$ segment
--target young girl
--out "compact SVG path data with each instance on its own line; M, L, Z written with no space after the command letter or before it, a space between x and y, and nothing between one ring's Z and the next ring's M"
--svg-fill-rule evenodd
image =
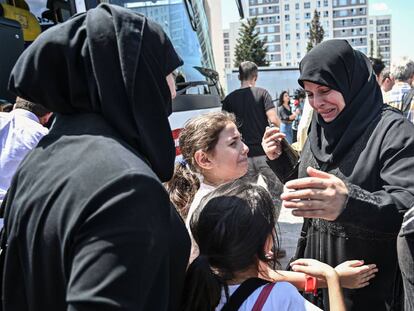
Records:
M247 156L248 148L242 141L241 136L237 128L234 115L226 112L213 112L194 117L186 123L179 137L179 144L182 155L182 161L176 165L176 170L174 176L166 185L171 200L176 206L185 221L190 234L190 219L203 197L222 184L235 180L247 173ZM335 268L341 277L341 286L348 288L360 288L368 285L368 280L376 275L377 270L375 265L364 265L364 261L356 260L344 262ZM284 274L287 280L299 288L303 287L304 275L290 272L279 272ZM190 263L198 256L198 248L193 239ZM284 137L284 134L276 134L278 138Z
M284 277L271 269L277 263L274 250L276 246L275 219L275 212L270 195L263 187L242 180L238 180L219 187L205 197L191 219L190 225L193 236L199 246L200 252L199 256L193 261L188 269L186 277L182 310L305 310L320 310L302 297L294 286L284 281ZM313 280L320 279L328 285L331 310L345 311L338 273L332 267L314 260L301 259L291 264L293 270L305 273Z

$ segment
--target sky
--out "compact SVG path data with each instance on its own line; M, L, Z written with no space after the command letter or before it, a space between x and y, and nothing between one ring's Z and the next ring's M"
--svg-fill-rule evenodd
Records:
M413 37L414 31L414 0L368 0L369 8L369 15L376 15L391 14L392 16L391 26L392 62L393 62L404 56L414 60L414 41ZM234 22L239 20L239 16L236 4L236 0L222 0L222 17L223 29L229 28L229 23Z

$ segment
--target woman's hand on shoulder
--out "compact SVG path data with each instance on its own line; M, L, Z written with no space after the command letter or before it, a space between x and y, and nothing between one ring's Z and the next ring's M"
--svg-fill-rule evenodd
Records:
M369 285L369 280L375 277L375 273L379 271L375 264L371 264L365 265L363 260L350 260L342 263L335 267L335 269L338 274L340 278L341 287L346 288L352 289L356 289L364 287Z
M266 155L270 160L274 160L276 159L281 155L282 151L281 141L285 136L285 134L281 133L277 127L266 127L266 129L264 135L262 139L262 146L264 150Z
M299 217L314 218L320 218L332 221L336 219L343 211L348 194L348 190L344 182L339 178L331 174L309 167L307 169L308 177L302 178L290 181L285 184L285 189L281 196L283 207L293 209L292 214Z

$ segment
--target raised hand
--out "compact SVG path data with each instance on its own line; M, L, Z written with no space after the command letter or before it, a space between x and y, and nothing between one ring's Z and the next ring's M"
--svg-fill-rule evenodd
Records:
M282 153L281 140L281 139L285 138L286 135L280 132L279 133L279 128L275 127L266 127L266 129L264 135L262 139L262 146L268 158L271 160L277 159L281 154Z

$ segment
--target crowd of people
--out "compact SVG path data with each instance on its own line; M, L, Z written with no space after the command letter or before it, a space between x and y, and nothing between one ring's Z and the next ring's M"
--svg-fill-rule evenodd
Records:
M240 88L225 96L221 111L202 114L187 121L179 135L180 158L176 162L174 142L168 120L172 99L176 96L173 73L183 62L160 26L147 18L117 6L102 4L42 33L22 54L12 71L8 88L18 97L12 111L0 113L0 188L1 216L5 219L0 239L1 310L199 310L203 311L254 310L414 310L414 152L413 97L414 63L408 59L390 69L353 49L346 40L328 40L314 47L300 62L299 89L291 102L288 92L282 92L276 109L269 92L257 86L258 68L252 61L243 62L239 68ZM281 207L304 219L295 254L286 269L281 268L278 259L287 255L279 246L280 235L277 224ZM54 114L51 129L46 127Z

